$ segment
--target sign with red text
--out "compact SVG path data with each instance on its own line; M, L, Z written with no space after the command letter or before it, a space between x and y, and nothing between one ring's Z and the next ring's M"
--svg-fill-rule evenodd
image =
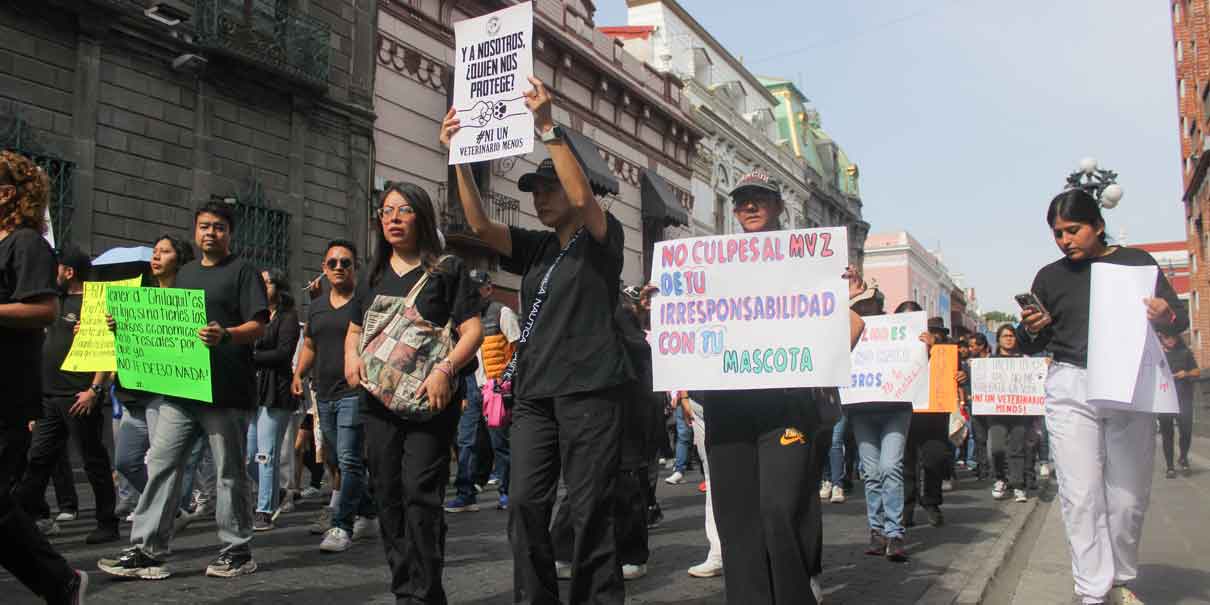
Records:
M525 104L524 92L533 88L528 80L533 74L533 10L531 2L524 2L483 16L454 23L455 43L454 87L452 101L462 128L453 136L450 146L449 165L476 162L531 153L534 146L534 117Z
M842 404L849 405L871 402L912 402L914 410L928 408L929 392L929 364L928 349L919 336L927 331L927 314L923 312L906 313L865 317L865 327L860 340L851 355L851 381L840 392Z
M1016 415L1035 416L1044 414L1045 394L1045 384L1048 373L1047 359L1043 358L1006 358L982 358L970 360L972 415Z
M849 385L850 379L848 284L842 277L848 262L847 230L832 228L779 231L663 241L656 243L652 261L652 282L661 289L651 308L654 390L730 390Z

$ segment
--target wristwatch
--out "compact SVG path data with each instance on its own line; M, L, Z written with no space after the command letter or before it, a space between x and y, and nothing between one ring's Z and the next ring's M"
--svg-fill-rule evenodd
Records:
M90 384L90 389L95 395L100 396L104 392L105 388L103 384Z
M545 144L563 139L563 130L561 126L555 124L551 129L541 133L541 141Z
M222 328L222 335L220 339L220 344L226 344L230 342L232 337L230 331L225 328Z

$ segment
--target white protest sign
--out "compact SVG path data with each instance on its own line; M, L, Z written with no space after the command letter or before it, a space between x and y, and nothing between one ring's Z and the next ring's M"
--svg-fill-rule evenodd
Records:
M475 162L531 153L534 146L534 118L525 104L524 92L533 89L528 79L533 73L533 10L532 3L526 2L483 16L455 23L455 58L453 104L462 127L450 142L449 165Z
M651 311L654 390L727 390L849 385L850 380L848 286L842 276L848 261L846 228L830 228L779 231L663 241L655 244L651 277L661 290Z
M1154 331L1147 319L1144 299L1154 296L1158 268L1154 266L1126 266L1095 262L1091 268L1091 282L1088 337L1087 399L1090 404L1146 412L1176 412L1178 408L1176 401L1175 384Z
M1045 400L1045 385L1048 373L1047 359L1043 358L1016 357L984 358L970 360L972 415L1019 415L1032 416L1044 414Z
M927 329L927 314L923 312L906 313L865 317L865 328L858 344L851 354L852 366L850 384L840 390L842 403L847 405L869 402L911 402L916 409L927 409L929 398L929 360L927 346L918 339Z

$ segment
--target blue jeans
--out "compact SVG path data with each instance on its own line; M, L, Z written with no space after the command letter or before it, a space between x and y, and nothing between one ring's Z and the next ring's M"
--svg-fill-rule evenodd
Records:
M293 411L292 409L276 409L260 406L256 410L255 417L249 425L247 433L247 468L249 477L257 481L258 489L256 512L271 513L277 510L280 478L280 446Z
M325 446L328 451L335 451L341 476L341 490L333 515L333 525L351 533L355 514L366 516L373 514L373 505L367 491L366 468L363 454L365 429L360 414L361 394L355 394L336 400L317 400L317 409Z
M163 397L156 395L138 405L126 407L115 435L114 469L125 478L135 490L141 494L146 488L148 477L146 460L158 420L159 408L163 401ZM192 491L195 473L204 453L208 453L207 441L199 435L192 449L183 474L180 499L180 510L188 511L192 503ZM206 471L212 472L214 466L210 464ZM207 485L213 484L211 479Z
M678 406L673 413L675 418L676 428L676 439L674 471L683 473L687 468L690 449L692 446L693 434L692 429L683 416L682 409Z
M482 395L477 386L475 376L466 376L465 380L466 386L466 407L462 412L458 423L456 444L458 449L458 467L455 483L457 494L462 500L475 503L477 493L474 486L474 477L478 467L478 456L476 450L479 426L483 422L482 403Z
M498 492L502 495L508 495L511 453L510 448L510 427L506 425L500 428L488 428L494 454L494 466L492 475L499 480Z
M904 504L903 462L906 440L912 414L910 410L857 414L851 418L862 464L869 527L889 538L902 538L905 532L901 522Z
M837 423L833 426L831 446L829 450L829 474L830 480L833 485L838 485L842 483L845 477L845 434L848 423L848 416L842 415Z

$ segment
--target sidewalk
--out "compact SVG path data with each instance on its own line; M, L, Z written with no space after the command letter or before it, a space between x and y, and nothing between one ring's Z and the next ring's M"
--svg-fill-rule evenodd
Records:
M1142 541L1139 579L1133 587L1141 599L1148 604L1187 605L1210 603L1210 535L1210 439L1195 436L1189 458L1194 471L1191 477L1165 478L1161 448L1157 445L1153 486ZM1074 596L1069 554L1059 505L1056 499L1049 509L1041 531L1013 597L1012 605L1062 604L1073 603Z

